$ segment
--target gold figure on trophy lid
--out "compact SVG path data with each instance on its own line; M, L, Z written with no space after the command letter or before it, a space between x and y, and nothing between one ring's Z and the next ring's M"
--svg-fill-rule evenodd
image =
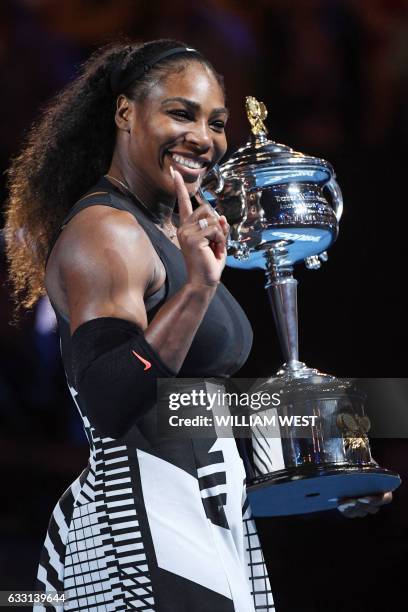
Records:
M246 106L246 111L249 123L251 124L251 130L254 135L258 136L262 135L266 135L268 131L263 122L267 118L268 112L264 103L259 101L253 96L247 96L245 100Z

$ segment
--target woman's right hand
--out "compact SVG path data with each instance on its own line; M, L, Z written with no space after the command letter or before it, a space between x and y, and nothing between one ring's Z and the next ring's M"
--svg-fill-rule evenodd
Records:
M203 204L193 211L189 194L180 173L173 169L173 174L178 200L180 223L177 233L178 240L185 260L189 283L198 288L217 288L226 260L227 253L226 244L229 230L229 226L224 216L219 216L209 204ZM203 218L209 223L207 227L202 228L198 222Z

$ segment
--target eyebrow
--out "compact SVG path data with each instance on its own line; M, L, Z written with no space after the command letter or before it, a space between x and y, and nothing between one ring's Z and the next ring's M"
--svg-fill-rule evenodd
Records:
M191 100L181 97L173 97L165 99L161 103L161 105L171 102L179 102L184 104L192 110L197 111L201 108L200 104ZM230 113L226 107L219 107L212 110L212 114L217 114L224 113L228 115Z

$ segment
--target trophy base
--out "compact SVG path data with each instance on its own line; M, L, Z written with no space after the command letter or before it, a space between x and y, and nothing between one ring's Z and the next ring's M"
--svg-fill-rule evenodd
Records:
M346 464L339 465L333 464L327 464L323 467L309 466L282 470L264 475L251 480L247 488L247 492L254 517L265 517L295 515L330 510L336 508L343 498L355 498L370 495L375 495L396 489L402 483L399 475L395 472L372 465L358 467Z

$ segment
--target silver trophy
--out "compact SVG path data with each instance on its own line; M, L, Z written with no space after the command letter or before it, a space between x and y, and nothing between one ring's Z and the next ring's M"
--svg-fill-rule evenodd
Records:
M308 269L318 269L327 258L327 250L337 238L343 206L342 196L332 166L325 160L303 154L268 139L264 121L267 115L265 105L252 97L246 97L246 109L252 132L249 141L226 162L208 177L203 187L205 196L231 224L227 265L244 269L263 268L266 275L266 288L272 309L285 362L276 374L250 391L279 393L281 405L262 411L267 416L278 416L279 428L254 427L249 438L244 440L242 451L247 474L248 492L255 517L304 513L334 508L342 498L374 494L395 489L401 483L398 474L378 466L371 454L367 433L371 424L364 411L364 395L351 381L338 379L309 367L299 360L298 337L297 281L293 276L294 265L304 261ZM316 416L308 429L280 424L291 422L290 416Z

